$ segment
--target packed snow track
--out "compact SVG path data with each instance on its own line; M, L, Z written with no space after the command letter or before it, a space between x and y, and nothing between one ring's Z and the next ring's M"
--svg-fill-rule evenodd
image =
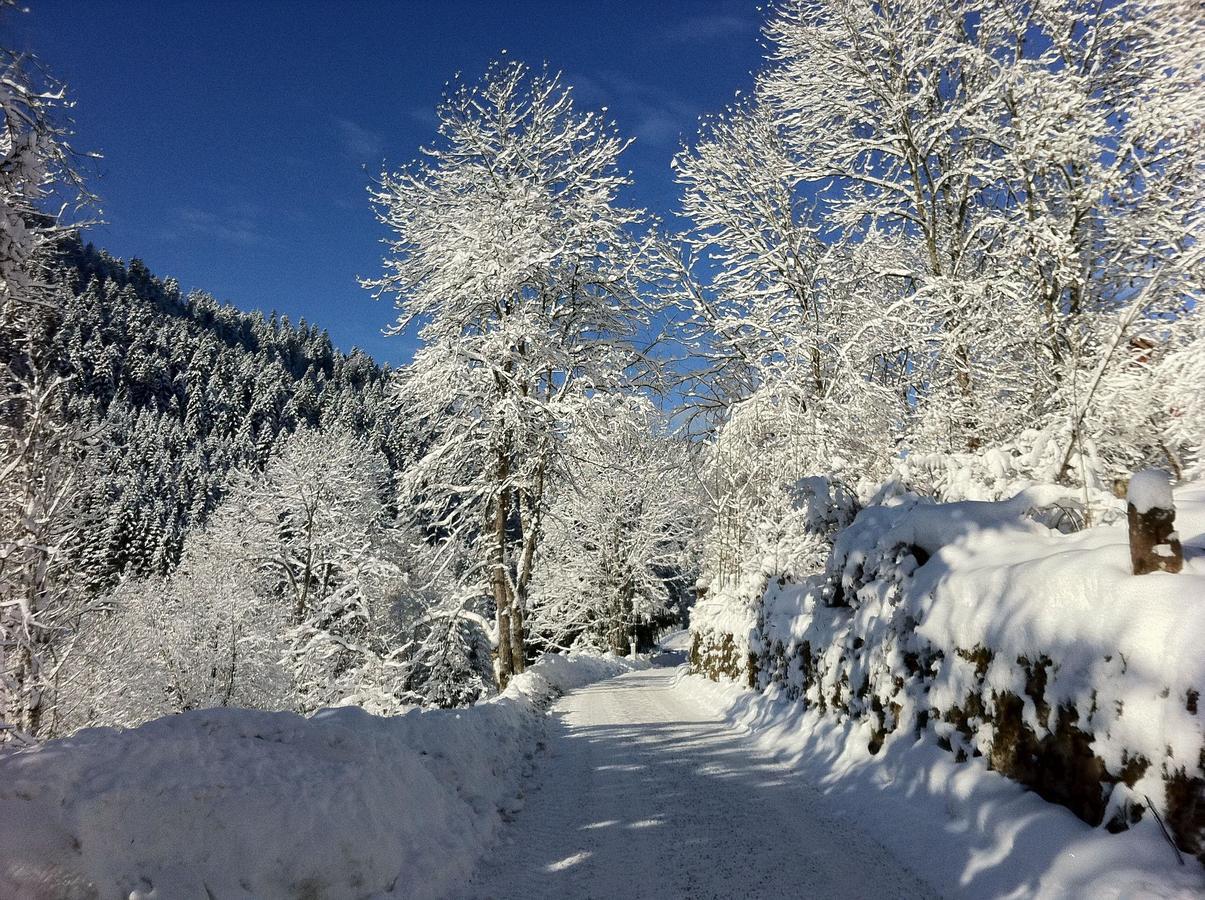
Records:
M907 898L935 896L933 890L882 847L832 811L829 801L790 769L767 758L678 685L682 670L664 666L625 674L569 693L554 706L549 742L524 805L498 847L482 865L466 893L479 898Z

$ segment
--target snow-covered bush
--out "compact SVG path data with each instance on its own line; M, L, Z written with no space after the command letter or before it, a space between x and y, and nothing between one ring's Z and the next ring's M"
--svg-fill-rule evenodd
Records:
M307 711L342 703L359 703L382 713L422 700L411 635L429 615L434 598L419 594L420 603L407 603L421 574L402 568L418 557L390 519L385 506L390 485L385 461L363 441L344 433L301 430L288 439L261 474L243 473L205 529L189 535L179 567L166 579L129 579L107 599L112 612L94 617L81 632L77 656L69 662L59 686L66 730L92 724L133 725L168 712L218 706Z
M93 725L132 727L170 713L211 707L234 706L262 709L291 709L295 690L287 661L289 620L284 608L256 584L256 575L250 567L229 563L202 539L193 541L179 569L169 578L133 579L123 583L107 599L108 611L94 613L82 626L58 686L59 713L56 730L60 735Z
M829 557L833 539L853 522L860 506L854 493L840 481L819 476L807 476L796 481L787 491L791 505L779 519L759 529L753 537L751 561L737 580L727 580L719 584L704 579L698 582L702 595L692 609L690 624L692 633L691 664L694 670L735 679L740 677L753 682L759 645L756 635L761 616L762 600L770 584L804 579L822 570Z

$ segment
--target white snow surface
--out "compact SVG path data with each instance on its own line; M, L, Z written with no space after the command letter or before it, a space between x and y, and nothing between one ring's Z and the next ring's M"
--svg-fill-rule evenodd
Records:
M1138 514L1144 514L1153 509L1171 509L1173 505L1173 495L1170 476L1167 471L1157 468L1147 468L1137 472L1131 477L1127 490L1127 502L1134 506Z
M667 633L661 637L659 642L661 649L668 651L689 651L692 639L689 629L682 629Z
M730 727L717 704L679 669L655 668L628 673L568 694L553 707L558 724L550 733L547 753L537 764L536 787L503 837L511 839L488 857L465 894L474 898L759 898L919 898L936 896L934 889L873 838L879 823L844 815L838 801L826 799L800 772L758 748L743 729Z
M773 805L763 824L752 823L757 839L770 846L787 847L782 859L833 846L821 836L824 809L840 815L833 844L847 840L845 828L858 828L862 841L873 841L926 881L935 895L951 898L1024 898L1030 900L1132 900L1156 898L1183 900L1205 896L1205 870L1190 856L1182 867L1150 817L1119 836L1086 824L1063 807L1046 802L1014 782L988 770L982 758L960 763L928 739L902 731L889 736L877 756L868 752L869 722L836 719L783 698L774 687L763 693L686 674L675 687L681 705L688 698L709 711L713 729L730 729L732 753L723 758L723 766L739 770L726 784L743 784L752 806L760 807L763 795L748 769L766 771L765 783L789 784L797 818L810 843L801 845L774 817ZM810 890L803 881L775 892L757 888L714 896L854 896L867 867L883 867L884 854L864 856L864 845L855 843L839 853L850 879L829 893L829 885ZM861 897L908 897L902 879L892 891L886 883ZM795 799L808 790L816 797L809 806Z
M91 729L31 749L0 755L0 898L31 898L253 898L438 897L456 893L504 819L521 806L521 784L546 727L545 705L560 692L634 668L630 660L577 654L548 657L514 680L503 695L465 710L409 711L395 717L376 717L356 708L328 709L306 718L291 713L211 708L163 718L131 730Z
M920 710L948 733L941 716L976 693L989 710L998 691L1025 697L1026 672L1019 660L1048 659L1044 699L1053 708L1068 706L1077 713L1079 727L1093 735L1092 749L1115 775L1137 754L1152 762L1133 789L1165 813L1164 777L1179 769L1197 773L1205 740L1205 712L1188 702L1205 684L1205 488L1196 482L1176 488L1176 526L1185 543L1185 564L1182 573L1132 576L1125 521L1062 534L1024 517L1024 511L1045 501L1031 491L1005 502L907 503L866 508L836 539L827 572L793 584L771 580L761 600L762 634L745 629L737 635L755 648L780 644L791 650L806 644L824 650L815 685L802 698L813 705L848 686L866 683L885 708L897 703L905 732ZM903 656L911 650L925 655L939 649L943 655L920 683ZM1025 722L1041 737L1055 724L1025 699ZM993 726L983 721L966 752L989 752L994 738ZM958 651L991 650L991 664L981 677ZM837 582L850 608L828 608L824 602ZM802 690L802 672L795 666L786 678ZM851 697L849 704L866 707L871 700ZM921 564L914 548L931 557Z

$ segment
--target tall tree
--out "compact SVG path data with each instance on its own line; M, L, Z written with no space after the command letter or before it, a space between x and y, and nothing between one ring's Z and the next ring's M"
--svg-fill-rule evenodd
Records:
M1199 94L1203 32L1199 11L1180 1L1034 4L1020 0L959 0L953 3L792 0L777 10L768 27L772 62L759 79L757 96L783 130L800 178L815 196L816 223L841 240L862 241L882 230L911 248L905 265L896 269L920 326L911 359L918 412L916 442L954 451L1006 440L1043 415L1073 420L1068 449L1083 431L1082 395L1121 323L1129 335L1158 328L1200 284L1201 266L1189 253L1198 236L1203 167ZM1134 296L1141 295L1141 314L1127 318Z
M564 432L583 405L625 383L638 356L633 344L649 327L649 311L638 287L653 275L647 240L634 237L644 214L620 205L616 196L628 182L616 163L626 144L598 114L579 112L558 76L509 63L493 65L478 85L456 87L438 110L440 141L407 169L383 175L373 195L381 221L394 232L383 278L366 283L379 295L394 294L400 311L398 330L418 322L422 344L403 381L408 414L426 426L427 455L408 474L406 485L440 532L472 540L494 602L499 684L524 669L528 653L525 620L530 582L542 533L549 483L565 475L560 451Z
M65 231L55 211L47 206L56 193L70 201L82 188L73 169L64 112L64 91L41 72L36 61L7 49L0 49L0 718L0 741L38 736L47 726L52 683L65 640L77 615L61 552L70 533L74 436L62 413L62 384L56 359L45 352L45 331L54 326L50 315L56 298L43 277L52 250ZM15 5L0 3L0 15L7 16Z

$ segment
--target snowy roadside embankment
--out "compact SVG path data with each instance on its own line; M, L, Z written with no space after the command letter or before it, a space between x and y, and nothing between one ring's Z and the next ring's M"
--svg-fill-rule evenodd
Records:
M1181 573L1132 576L1125 522L1063 534L1039 524L1032 512L1047 507L1051 499L1031 490L1010 501L938 503L908 493L862 510L852 524L835 534L824 571L797 581L767 577L752 627L743 621L734 641L748 645L749 682L799 703L810 714L824 714L862 739L864 753L882 755L889 744L921 738L953 754L942 766L968 761L1014 779L1105 831L1155 827L1148 808L1156 810L1185 852L1205 856L1205 719L1199 701L1205 678L1205 486L1198 482L1176 490L1177 524L1186 551ZM716 643L705 617L696 640Z
M1201 868L1191 858L1181 867L1153 821L1146 821L1118 836L1087 825L1063 807L1045 802L1015 782L989 770L982 758L960 763L931 741L900 730L888 736L877 755L867 750L874 726L867 720L836 717L787 699L776 686L761 692L691 674L677 684L709 710L719 710L734 727L747 729L754 744L794 767L833 801L832 805L946 897L1072 900L1131 900L1135 898L1196 898L1205 887Z
M755 661L750 649L757 622L759 601L766 586L766 578L756 573L740 579L738 583L709 591L698 599L691 611L689 657L692 671L702 672L713 678L726 678L753 686L756 678Z
M0 896L7 898L231 898L440 897L464 882L506 815L521 805L520 785L544 732L543 708L560 693L634 668L626 659L580 655L546 657L514 681L501 696L463 710L411 710L396 717L376 717L356 708L327 709L307 719L291 713L230 709L200 710L163 718L132 730L92 729L31 749L0 756Z

